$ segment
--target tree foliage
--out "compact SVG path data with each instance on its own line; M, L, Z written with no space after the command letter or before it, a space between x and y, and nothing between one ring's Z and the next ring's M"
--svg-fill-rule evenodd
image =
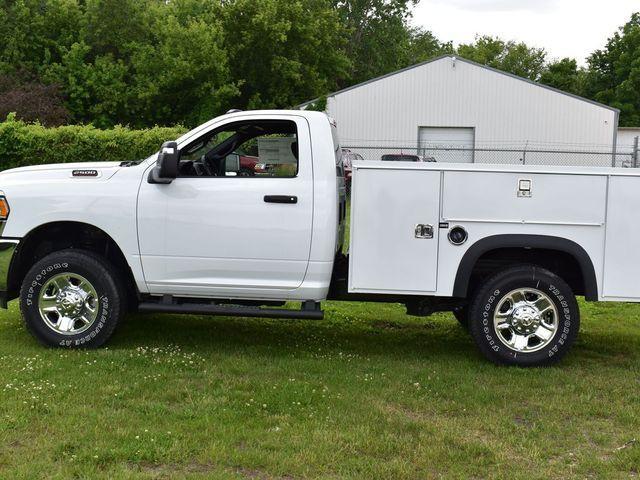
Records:
M595 51L588 59L589 69L587 77L586 94L598 101L608 104L621 110L621 126L640 126L640 13L636 13L624 26L609 39L604 49Z
M457 53L454 48L452 42L442 42L430 31L420 28L411 28L409 31L410 39L409 44L402 58L405 65L411 65L423 62L442 55Z
M333 4L339 13L345 37L348 39L345 52L350 62L349 74L341 80L341 87L361 82L434 57L452 51L451 43L442 43L429 31L419 28L411 27L408 22L411 15L411 9L420 0L334 0Z
M205 118L209 118L231 103L239 91L229 72L224 32L219 17L222 9L218 3L193 0L24 0L13 1L5 0L0 6L0 70L10 74L25 70L49 84L58 85L64 94L71 121L105 127L121 122L137 127L156 124L196 123Z
M325 0L299 0L292 2L284 2L280 0L229 0L223 10L223 19L226 50L228 54L233 79L239 90L238 106L252 108L281 108L294 105L324 92L330 91L336 87L336 79L346 75L349 62L343 48L346 44L338 14Z
M574 59L548 60L545 50L490 36L477 37L475 41L455 48L450 42L443 42L426 29L411 26L411 12L417 0L0 0L0 116L14 110L25 120L39 119L43 124L77 123L109 128L119 123L141 128L153 125L195 125L230 108L285 108L446 53L451 53L620 108L624 125L640 124L640 15L636 15L610 39L606 46L590 55L587 68L580 68Z
M461 57L535 81L539 80L545 68L546 54L545 49L530 47L521 42L507 41L488 36L481 36L472 44L463 44L459 46L458 53Z
M405 26L411 8L418 0L334 0L334 5L338 12L344 28L344 35L347 42L345 51L347 56L351 61L349 75L343 79L343 83L358 83L368 79L396 69L400 60L400 53L407 45L409 40Z
M553 62L547 65L540 78L540 82L549 86L571 93L579 95L584 95L585 91L586 73L584 69L578 67L576 59L564 58Z

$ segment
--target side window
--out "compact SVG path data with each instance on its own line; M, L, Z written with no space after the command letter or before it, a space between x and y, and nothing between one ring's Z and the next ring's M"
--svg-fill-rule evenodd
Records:
M297 176L299 167L298 139L296 123L291 121L264 120L232 123L211 132L181 149L179 173L180 177L270 177L289 178Z

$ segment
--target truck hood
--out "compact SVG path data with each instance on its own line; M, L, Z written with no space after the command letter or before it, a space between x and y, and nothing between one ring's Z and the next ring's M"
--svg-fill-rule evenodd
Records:
M13 180L16 175L26 179L41 180L56 180L67 179L77 181L104 181L112 177L120 168L120 162L81 162L78 163L46 164L15 168L0 172L0 178L10 179Z

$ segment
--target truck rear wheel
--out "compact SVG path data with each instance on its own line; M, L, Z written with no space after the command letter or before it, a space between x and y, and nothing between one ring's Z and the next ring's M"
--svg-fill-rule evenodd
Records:
M72 348L101 346L110 338L124 311L123 296L119 287L117 272L107 261L90 252L70 249L51 254L36 263L27 274L23 282L20 295L20 307L26 327L37 340L46 345Z
M567 353L577 336L579 329L579 309L571 288L560 277L545 269L534 266L520 266L507 269L491 277L477 291L473 298L469 312L469 330L480 351L490 360L499 364L523 366L538 366L547 365L557 362Z

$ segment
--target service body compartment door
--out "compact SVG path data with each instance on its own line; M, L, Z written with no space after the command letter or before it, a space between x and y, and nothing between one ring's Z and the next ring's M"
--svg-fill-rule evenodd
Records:
M640 233L640 222L637 221L636 212L640 187L640 179L636 176L611 176L609 182L607 223L606 228L605 259L603 290L603 299L623 299L636 300L640 299L640 284L638 278L640 270L640 249L637 244Z
M436 291L438 247L438 228L439 224L441 171L359 167L355 175L352 192L349 291L354 293L411 294L432 293Z

